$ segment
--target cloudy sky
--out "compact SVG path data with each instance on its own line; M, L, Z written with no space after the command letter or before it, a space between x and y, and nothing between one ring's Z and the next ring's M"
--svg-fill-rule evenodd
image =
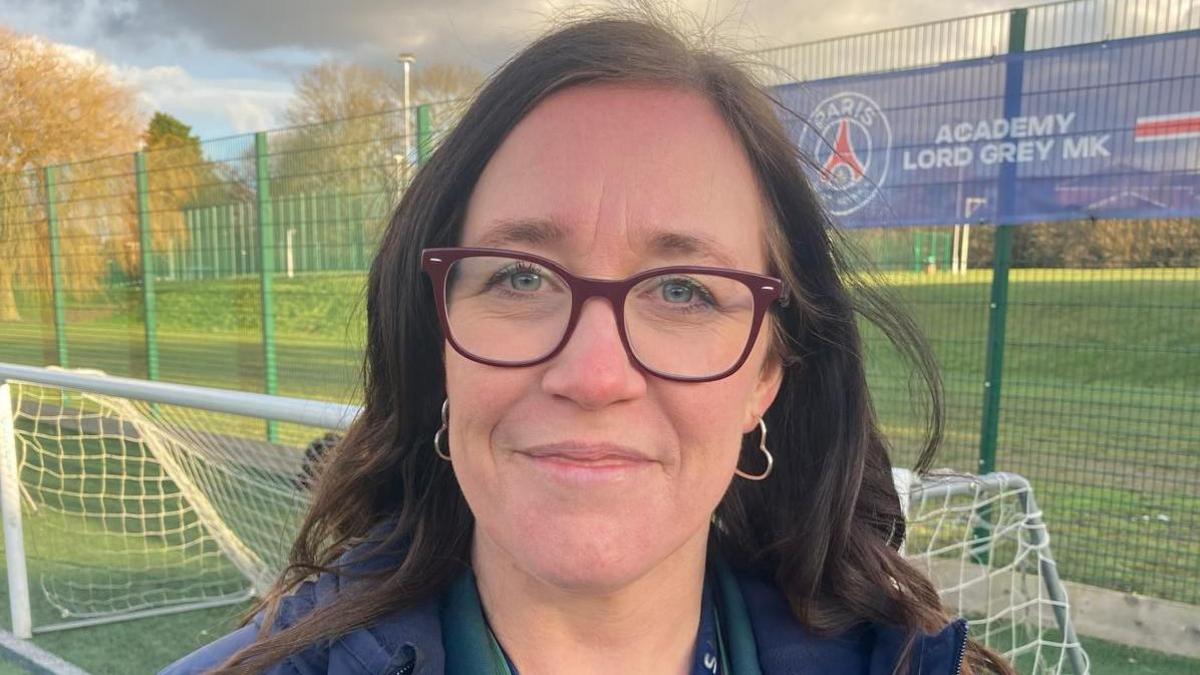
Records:
M554 14L579 4L563 0L0 0L0 25L92 52L115 67L138 91L145 111L164 110L192 125L205 138L277 127L295 77L306 68L328 58L394 68L397 52L416 52L419 63L440 61L468 64L488 73L547 25ZM724 32L748 47L769 47L1032 4L1015 0L835 0L668 0L708 21L723 19Z

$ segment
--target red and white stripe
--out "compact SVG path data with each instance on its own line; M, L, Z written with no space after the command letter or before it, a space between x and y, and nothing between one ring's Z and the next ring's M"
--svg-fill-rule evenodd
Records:
M1188 138L1200 137L1200 111L1193 111L1184 113L1139 117L1135 120L1134 139L1139 142L1146 141L1172 140Z

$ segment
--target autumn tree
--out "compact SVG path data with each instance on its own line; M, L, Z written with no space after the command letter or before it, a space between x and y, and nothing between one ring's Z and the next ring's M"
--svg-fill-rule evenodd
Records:
M184 208L197 203L203 193L211 193L222 184L213 167L204 157L200 139L193 134L190 126L161 110L153 115L141 138L141 143L145 156L151 240L154 251L169 250L177 244L185 244L189 237L184 221ZM140 274L141 265L137 219L129 219L123 236L108 240L127 275L134 276ZM128 193L129 211L137 212L136 194Z
M20 320L17 290L47 292L50 286L45 174L42 168L97 157L111 157L56 170L58 183L56 187L63 269L71 278L70 291L84 294L98 287L105 271L102 240L128 226L129 214L124 198L110 199L111 195L124 195L131 171L112 155L136 150L141 125L133 92L119 82L111 68L88 53L0 28L0 261L0 321Z
M1107 219L1031 224L1017 230L1013 251L1014 263L1020 266L1081 268L1094 267L1193 267L1200 263L1200 219Z
M191 127L169 114L159 111L153 115L143 135L143 146L147 150L185 149L196 157L200 158L200 139L192 134Z

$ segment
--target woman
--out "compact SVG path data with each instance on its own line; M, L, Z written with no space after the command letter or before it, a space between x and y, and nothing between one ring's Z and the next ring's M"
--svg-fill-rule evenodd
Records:
M247 625L163 672L384 673L894 673L1012 672L998 657L966 639L965 622L947 619L931 584L896 553L905 528L887 452L868 397L855 311L877 322L922 369L936 412L940 403L936 373L910 324L882 306L865 286L849 291L830 228L768 97L731 59L689 45L654 21L604 17L575 22L535 42L497 72L415 178L391 220L369 278L365 410L324 466L287 570ZM940 432L937 413L920 466L927 464Z

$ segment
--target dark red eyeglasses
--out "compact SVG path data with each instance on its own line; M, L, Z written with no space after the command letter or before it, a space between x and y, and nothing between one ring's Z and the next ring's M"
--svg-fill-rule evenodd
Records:
M651 269L617 281L575 276L553 260L522 252L487 248L433 248L422 250L422 267L432 281L443 335L460 355L477 362L500 367L521 367L539 364L555 356L568 342L586 301L594 297L606 298L613 308L620 337L628 354L639 367L656 376L675 381L704 382L725 378L742 366L751 351L768 307L781 297L782 283L778 278L736 270L698 266L676 266Z

